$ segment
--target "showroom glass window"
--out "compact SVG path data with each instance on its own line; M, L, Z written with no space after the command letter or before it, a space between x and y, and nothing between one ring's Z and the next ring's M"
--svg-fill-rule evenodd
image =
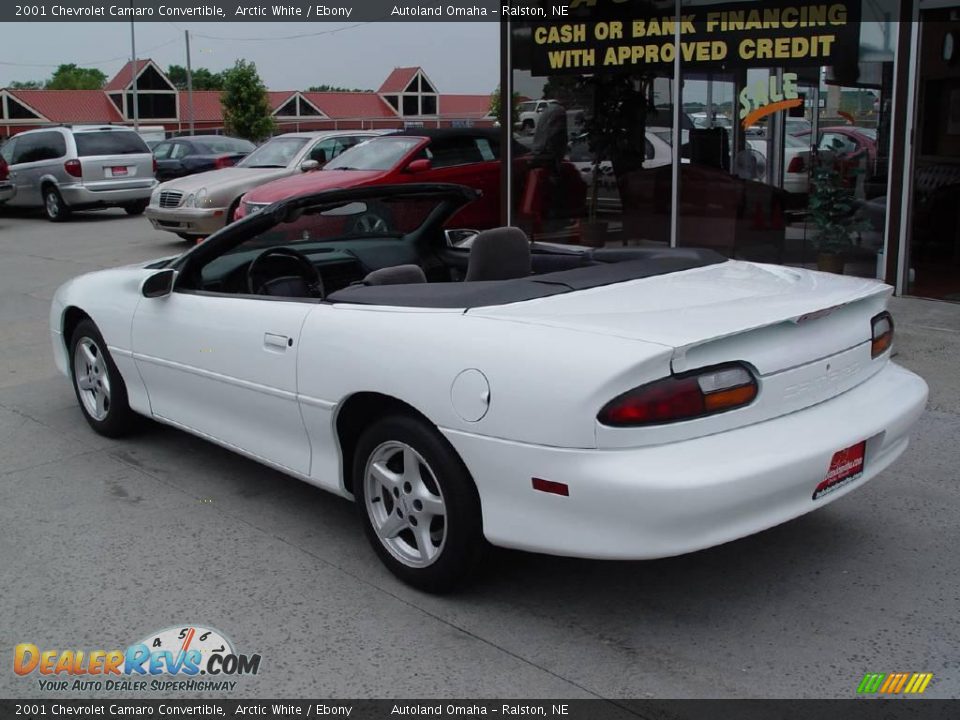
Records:
M566 22L514 24L511 31L511 80L521 105L514 115L514 136L532 151L523 161L513 163L513 222L542 238L593 245L668 245L711 247L727 256L814 267L822 253L810 204L816 167L835 171L817 177L848 189L855 207L849 241L841 254L847 272L874 276L883 247L889 155L889 126L898 4L890 0L817 2L683 0L679 16L661 3L596 1L592 7L581 3ZM551 103L562 108L566 122L566 148L562 159L540 122L551 110L531 108ZM676 30L680 30L679 76L675 77Z

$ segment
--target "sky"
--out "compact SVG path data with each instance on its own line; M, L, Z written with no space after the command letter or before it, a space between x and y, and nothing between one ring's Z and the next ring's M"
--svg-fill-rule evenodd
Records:
M184 30L190 30L192 65L218 71L232 66L237 58L254 61L268 89L299 89L325 84L376 90L394 67L421 66L441 93L490 94L499 81L499 23L490 22L439 23L435 22L328 23L193 23L143 22L135 24L137 56L153 58L164 70L170 64L185 65ZM77 23L18 23L7 28L0 54L0 88L14 81L47 79L59 63L71 63L100 69L111 79L130 56L130 22L81 22ZM326 33L294 39L276 39L305 33Z

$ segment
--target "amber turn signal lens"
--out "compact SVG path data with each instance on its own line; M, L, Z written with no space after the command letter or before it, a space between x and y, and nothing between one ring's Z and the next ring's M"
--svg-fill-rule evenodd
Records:
M894 325L892 317L889 312L885 311L875 316L871 321L872 329L871 354L874 359L886 352L892 346L894 334Z

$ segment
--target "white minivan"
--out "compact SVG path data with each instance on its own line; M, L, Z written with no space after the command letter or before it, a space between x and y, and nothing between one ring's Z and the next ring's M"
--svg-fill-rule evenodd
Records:
M123 207L131 216L143 213L156 186L154 157L139 134L127 127L107 126L62 126L26 131L15 135L0 148L0 153L9 165L9 179L16 188L16 195L6 203L10 206L42 208L49 220L57 222L67 219L73 210Z

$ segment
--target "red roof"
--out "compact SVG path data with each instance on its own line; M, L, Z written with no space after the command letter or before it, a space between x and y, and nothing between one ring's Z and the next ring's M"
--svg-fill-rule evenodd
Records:
M194 114L193 121L198 122L218 122L222 120L221 91L193 91L193 108ZM180 117L183 122L189 123L190 117L188 92L181 90L179 99L180 107Z
M403 92L421 68L419 67L407 67L405 68L395 68L382 84L378 91L380 93L388 93Z
M380 118L397 118L396 114L384 100L374 93L368 92L304 92L303 96L325 114L333 119Z
M117 91L122 90L132 83L133 65L132 61L128 61L114 77L104 88L105 91ZM136 71L138 75L151 60L149 59L138 59Z
M453 95L443 94L439 96L439 114L444 117L469 118L482 118L490 114L491 97L487 95Z
M286 91L267 91L268 101L272 110L277 110L291 98L296 94L296 91L290 90Z
M106 94L99 90L10 90L10 94L54 123L76 123L119 122L123 120L120 113Z

